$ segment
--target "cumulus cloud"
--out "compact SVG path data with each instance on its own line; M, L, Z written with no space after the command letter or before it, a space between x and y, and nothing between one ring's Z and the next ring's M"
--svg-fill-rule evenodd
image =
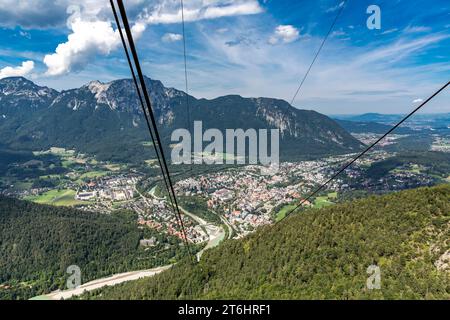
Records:
M293 26L291 25L280 25L276 27L276 28L273 35L269 38L269 43L273 45L274 45L280 42L285 43L290 43L295 41L300 38L299 37L299 30Z
M43 63L47 66L46 75L56 76L83 69L97 54L107 56L121 45L119 33L112 27L109 4L101 1L83 0L81 5L69 5L67 12L70 16L67 20L67 26L71 31L66 42L59 44L54 53L45 55ZM137 38L144 32L148 24L165 24L181 22L181 14L179 2L171 0L159 0L150 4L139 0L131 0L126 4L130 14L130 20L135 21L132 27L133 36ZM193 0L185 4L184 16L186 21L193 21L239 15L243 15L261 13L262 9L257 0ZM168 42L178 41L182 39L181 35L169 33L163 36L162 40ZM68 4L74 3L74 0L59 0Z
M66 74L72 71L79 71L89 63L96 54L108 55L114 50L118 48L121 44L120 38L118 30L114 30L111 21L96 20L91 18L86 19L86 15L83 15L79 7L70 6L67 11L70 15L67 21L67 26L72 32L68 37L67 41L58 45L54 53L45 55L43 62L47 67L46 75L55 76ZM133 36L137 38L144 32L146 25L138 22L133 25L132 30Z
M0 70L0 79L7 77L20 76L25 76L31 72L34 68L34 62L30 60L31 61L25 61L20 65L22 66L12 67L8 66L1 69Z
M162 38L161 38L163 42L174 42L179 41L183 39L183 36L181 34L171 33L167 33L165 34L164 34Z
M86 65L89 61L92 55L99 53L104 55L108 54L120 44L119 35L112 28L111 23L103 21L98 21L90 22L76 19L71 25L72 32L68 37L67 42L58 45L54 54L47 54L44 58L44 62L48 69L46 73L53 76L67 73L71 71L77 71Z

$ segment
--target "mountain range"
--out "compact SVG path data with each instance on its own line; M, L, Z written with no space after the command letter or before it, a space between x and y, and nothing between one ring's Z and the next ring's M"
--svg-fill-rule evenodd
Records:
M0 131L3 147L15 150L33 150L46 149L52 146L74 148L81 152L91 153L104 160L130 161L147 159L151 156L151 149L143 144L149 137L134 85L131 79L116 80L108 83L93 81L79 88L60 91L38 85L22 77L12 77L0 79ZM179 128L188 128L187 119L203 121L203 130L210 128L217 128L221 130L228 128L280 129L280 154L282 158L313 157L329 154L354 152L360 150L363 145L332 119L314 111L296 109L283 100L268 98L246 98L236 95L229 95L209 100L196 98L176 89L165 87L160 81L145 77L152 104L164 145L169 146L172 130ZM186 101L189 105L189 115Z

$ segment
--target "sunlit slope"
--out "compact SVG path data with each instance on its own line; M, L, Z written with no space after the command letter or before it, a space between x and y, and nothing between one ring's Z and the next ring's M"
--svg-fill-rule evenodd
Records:
M150 279L139 280L88 294L84 298L123 299L181 299L185 298L266 299L364 299L368 298L385 299L421 299L450 298L450 269L446 259L450 254L450 185L405 191L383 196L372 197L316 210L312 209L284 220L278 224L261 229L256 233L244 239L228 241L221 246L205 253L200 263L194 266L187 263L180 263L170 270ZM381 271L381 289L367 290L367 268L371 265L378 265Z

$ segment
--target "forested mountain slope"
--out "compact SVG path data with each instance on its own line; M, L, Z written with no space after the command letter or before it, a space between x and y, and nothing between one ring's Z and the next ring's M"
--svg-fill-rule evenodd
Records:
M177 248L178 241L164 236L150 230L139 229L134 214L129 212L120 212L109 215L85 212L70 208L40 205L15 199L0 197L0 299L25 299L60 288L65 288L65 282L70 275L65 272L70 265L80 266L82 283L116 273L143 269L169 263L170 259L180 252ZM159 244L151 250L147 250L139 245L139 240L145 237L156 237ZM166 249L155 256L154 251Z
M128 162L142 161L152 157L151 149L145 147L141 143L149 140L148 131L132 79L123 79L105 83L93 81L79 88L59 92L45 87L41 87L22 77L11 77L0 80L0 134L6 147L16 150L41 150L54 146L75 149L84 153L94 154L98 159ZM170 137L174 129L188 128L187 119L194 121L202 121L204 131L209 128L226 129L280 129L280 154L282 158L303 157L315 157L327 154L346 153L359 151L363 145L333 120L322 114L309 110L298 110L285 101L271 98L246 98L236 95L230 95L208 100L188 96L190 111L188 116L186 104L186 93L172 88L167 88L159 81L145 77L157 123L166 147L171 143ZM189 126L192 131L192 122Z
M206 252L198 264L192 265L188 262L181 263L151 279L144 279L86 294L83 298L122 299L202 299L206 298L221 299L393 299L450 299L450 185L443 186L417 189L381 196L375 196L320 209L311 209L290 217L278 224L266 227L241 240L230 240L219 247ZM369 290L366 286L369 265L379 265L381 273L381 290Z

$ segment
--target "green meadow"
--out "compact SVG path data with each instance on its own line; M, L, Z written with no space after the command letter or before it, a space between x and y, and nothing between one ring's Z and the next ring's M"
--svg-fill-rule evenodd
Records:
M64 189L60 190L51 190L40 195L34 196L29 196L24 199L37 203L42 204L46 204L58 206L72 206L80 204L86 204L86 202L77 200L75 198L76 191L69 189Z

